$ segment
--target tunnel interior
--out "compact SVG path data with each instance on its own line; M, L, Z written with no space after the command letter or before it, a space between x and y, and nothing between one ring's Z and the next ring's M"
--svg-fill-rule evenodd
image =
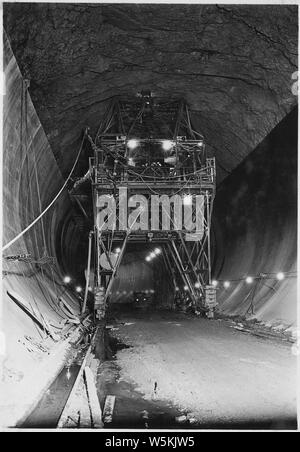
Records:
M87 127L90 136L96 137L99 126L107 117L112 100L121 96L137 99L140 93L151 92L151 97L168 99L171 103L183 98L189 108L191 128L205 137L207 157L216 159L216 188L211 220L211 282L215 282L217 301L216 313L222 318L252 320L295 337L297 328L297 183L298 119L297 94L294 89L298 47L298 8L291 5L180 5L3 3L3 68L5 75L5 94L3 98L3 231L1 341L2 383L6 393L2 411L5 424L11 426L28 414L33 400L40 396L46 380L60 368L72 329L80 326L86 285L89 313L93 311L96 250L91 250L91 279L86 283L89 235L94 226L92 186L87 176L94 153L90 140L85 139ZM176 301L178 293L188 298L178 273L174 281L165 256L166 242L148 238L144 242L128 242L109 295L109 307L131 312L144 310L155 317L155 312L182 311ZM167 118L148 115L148 119L130 136L168 138L173 125ZM21 405L18 401L34 375L33 366L42 366L46 358L53 359L50 369L36 376L36 387L27 391ZM122 243L115 240L112 251L118 253ZM158 249L157 255L149 262L146 257ZM80 197L73 196L80 183Z

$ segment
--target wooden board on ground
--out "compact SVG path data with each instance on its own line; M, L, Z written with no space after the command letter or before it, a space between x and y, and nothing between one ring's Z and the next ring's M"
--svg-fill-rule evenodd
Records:
M85 375L85 381L87 389L90 407L93 425L94 428L103 428L102 415L102 413L97 393L97 391L95 383L93 374L90 368L89 367L85 367L84 371Z
M113 414L115 403L115 396L111 395L108 395L106 398L103 413L103 422L106 423L110 423L112 422Z

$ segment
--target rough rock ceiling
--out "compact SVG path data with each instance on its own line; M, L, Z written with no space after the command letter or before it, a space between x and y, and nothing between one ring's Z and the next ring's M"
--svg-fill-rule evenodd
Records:
M151 89L157 96L184 97L190 105L194 127L203 133L217 158L219 182L233 170L295 105L297 101L291 90L293 73L297 70L298 14L296 6L257 6L208 5L94 4L12 4L4 4L4 25L23 75L31 80L30 93L60 166L65 173L73 162L79 145L82 129L88 124L94 132L105 110L107 99L118 94L134 95L142 89Z

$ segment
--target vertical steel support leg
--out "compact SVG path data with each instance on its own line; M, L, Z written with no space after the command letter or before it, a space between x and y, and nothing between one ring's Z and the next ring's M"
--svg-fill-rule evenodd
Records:
M170 262L169 257L166 252L164 248L163 250L163 257L165 264L165 265L167 269L168 270L173 282L174 287L175 291L177 287L176 279L174 273L174 271L172 267Z
M129 233L126 233L126 236L123 243L120 254L119 255L116 263L114 267L113 272L111 276L108 284L106 290L104 301L106 303L108 297L113 283L118 269L122 260L125 250L129 235Z
M86 282L84 298L83 304L81 312L82 315L85 312L86 308L89 285L90 273L91 256L92 240L93 233L91 230L89 234L88 251L88 261L86 278Z
M189 253L186 245L182 236L182 234L183 233L179 232L180 239L184 250L186 254L190 265L192 269L197 282L200 284L201 284L200 279L199 281L199 276L196 271L196 268L193 262L192 261L191 257Z
M178 251L174 242L174 240L171 240L171 242L175 256L175 263L177 263L177 267L178 267L181 274L185 283L188 287L195 304L197 304L197 297L194 291L194 289L191 281L189 277L185 272L180 255L179 255Z
M210 201L208 192L206 192L207 213L207 248L208 268L208 284L211 285L211 251L210 246L211 248L210 237L210 228L211 218L210 205Z

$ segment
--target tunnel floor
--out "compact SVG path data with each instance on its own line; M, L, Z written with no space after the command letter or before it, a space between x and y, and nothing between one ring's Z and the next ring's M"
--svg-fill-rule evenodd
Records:
M108 428L178 428L211 429L215 428L260 429L296 429L296 358L291 352L291 344L272 339L260 338L237 331L227 320L209 320L172 312L155 312L127 309L115 307L108 323L110 359L101 365L98 372L98 391L103 405L105 396L112 395L116 396L116 400L112 423L104 425Z

